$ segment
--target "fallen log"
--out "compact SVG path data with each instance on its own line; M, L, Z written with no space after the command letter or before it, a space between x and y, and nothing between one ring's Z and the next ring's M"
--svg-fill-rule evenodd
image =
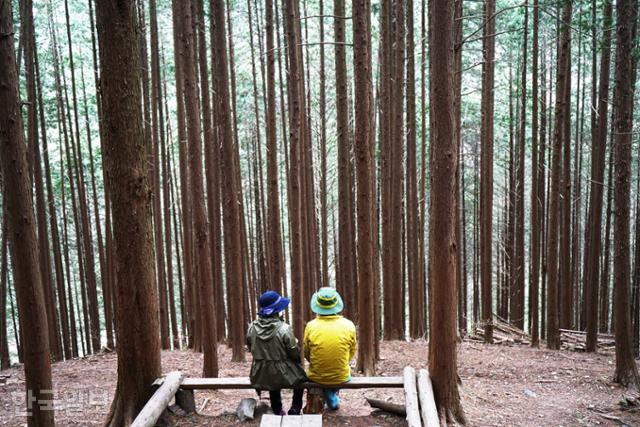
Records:
M161 385L152 396L131 425L131 427L153 427L156 423L176 393L185 376L183 373L175 371L168 374Z
M408 427L422 427L421 416L420 417L416 375L415 369L411 367L404 367L404 386L405 396L406 418Z
M373 408L381 410L386 412L404 417L406 417L406 409L404 405L397 404L389 402L382 400L370 398L367 397L366 400L369 405Z
M435 404L435 400L432 383L427 369L420 369L418 377L418 384L417 382L421 414L423 423L425 427L440 427L438 412Z

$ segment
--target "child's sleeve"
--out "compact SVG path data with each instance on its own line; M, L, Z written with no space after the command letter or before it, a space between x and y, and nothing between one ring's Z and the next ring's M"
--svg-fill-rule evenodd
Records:
M356 332L355 326L354 325L351 331L350 350L350 354L349 358L350 360L354 358L356 351L357 347L357 343Z
M284 343L288 357L296 362L300 363L300 353L297 340L293 333L292 328L288 327L286 332L284 336Z
M252 325L249 325L246 335L245 342L248 349L251 353L251 339Z
M304 333L303 350L304 348L304 356L307 361L310 361L310 351L309 332L309 327L308 324L305 328Z

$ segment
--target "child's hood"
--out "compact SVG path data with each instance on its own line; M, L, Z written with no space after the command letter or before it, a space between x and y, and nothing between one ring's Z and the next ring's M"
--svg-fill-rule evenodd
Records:
M254 326L257 337L263 340L268 340L274 337L282 325L283 321L278 318L269 317L269 318L260 317L254 322Z

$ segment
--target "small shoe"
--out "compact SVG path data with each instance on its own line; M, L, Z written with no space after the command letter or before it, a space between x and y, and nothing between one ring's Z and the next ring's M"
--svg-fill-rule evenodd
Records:
M278 415L281 416L285 416L288 414L283 410L281 410Z
M300 415L301 413L301 408L295 407L292 406L289 410L288 413L288 415Z
M340 405L340 398L336 395L338 394L333 394L331 395L330 395L326 402L328 407L332 410L335 411L339 409Z

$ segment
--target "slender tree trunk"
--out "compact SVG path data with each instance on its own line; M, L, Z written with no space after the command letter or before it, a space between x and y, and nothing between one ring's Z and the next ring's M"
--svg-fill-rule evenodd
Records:
M193 30L194 26L190 3L182 2L180 16L183 25L181 35L184 71L184 88L187 123L187 128L191 191L193 196L192 203L193 214L194 250L197 255L196 270L196 282L198 296L197 307L192 308L199 311L199 315L202 323L201 330L201 340L204 356L203 373L204 377L216 377L218 372L216 319L214 315L214 299L212 281L213 277L210 252L209 233L206 210L204 203L204 188L203 184L201 126L196 75L195 51ZM178 7L174 7L174 11L178 11Z
M407 145L406 188L406 206L407 218L406 222L407 264L409 292L410 337L419 338L423 333L422 323L424 318L421 314L424 291L423 284L420 280L420 274L421 264L419 256L419 248L420 242L418 237L420 232L419 221L419 203L418 199L416 129L415 78L415 52L414 29L414 5L413 0L408 0L406 4L406 23L407 27L406 42L407 67L406 92L406 131Z
M548 245L547 249L548 275L547 310L547 344L550 349L558 349L560 345L559 333L558 299L560 282L558 272L559 262L567 262L567 259L559 260L558 248L559 214L560 209L561 161L565 116L569 111L565 95L568 80L567 76L570 51L570 25L572 10L572 0L564 0L559 51L557 70L555 121L551 173L551 184L549 206Z
M525 155L526 133L527 81L528 45L528 1L524 2L524 26L521 70L521 90L520 101L518 141L515 177L515 246L513 270L514 274L510 298L510 322L520 329L524 330L525 258L524 250L525 232L524 222L525 214L524 206L525 192Z
M353 26L354 53L353 60L355 67L354 71L355 85L354 89L355 121L354 146L356 162L357 186L357 275L358 289L359 334L358 365L361 371L368 375L375 374L376 354L375 299L374 282L374 246L376 232L373 227L374 198L373 183L371 178L373 163L372 153L373 139L372 123L373 113L371 35L371 5L369 0L353 0L352 9L354 19Z
M432 288L429 364L437 406L441 419L465 424L465 417L461 404L458 389L456 346L456 317L455 306L456 298L455 273L456 269L455 220L456 170L457 166L454 110L454 87L450 71L453 64L454 47L453 32L454 2L450 0L429 3L430 14L429 45L430 51L431 161L430 165L432 190L430 204L430 266L429 271Z
M609 78L612 30L612 2L607 0L604 5L602 51L600 61L600 70L598 94L598 99L593 101L594 111L597 107L596 127L592 131L591 173L588 215L586 226L585 239L589 242L585 245L584 268L584 283L586 295L586 326L587 334L586 351L593 352L597 350L598 316L598 295L602 240L603 192L606 151L609 87Z
M13 274L21 320L22 329L30 332L22 334L24 353L26 388L30 393L27 398L38 401L48 399L52 389L49 340L47 332L47 316L45 308L45 297L38 264L38 246L36 238L36 226L32 203L30 197L30 186L26 144L23 132L19 93L19 76L17 71L14 47L11 2L1 2L0 7L0 34L4 35L0 40L0 166L2 173L4 189L3 204L8 220L10 247L12 251ZM33 405L27 420L28 426L54 426L54 412L45 410L39 405ZM26 2L27 14L31 14L31 2ZM34 21L27 19L27 26Z
M159 300L159 310L161 345L162 349L170 349L170 343L167 292L167 285L172 286L171 278L166 274L169 270L168 266L171 262L171 257L166 258L167 269L165 269L165 248L163 238L163 216L160 181L161 170L160 161L160 155L161 145L165 143L160 138L164 139L164 118L162 106L162 93L160 77L157 8L155 0L149 0L151 66L150 70L151 78L151 106L152 166L153 204L154 232L157 284Z
M532 157L531 174L531 234L530 241L531 253L529 287L529 295L530 307L529 314L531 321L529 325L531 337L531 347L539 347L539 294L540 272L540 239L541 231L540 222L539 177L540 161L539 150L539 100L538 96L539 90L539 72L538 68L539 54L539 0L533 0L532 72L532 108L531 119L532 123L531 130Z
M160 374L160 340L154 280L152 223L148 166L148 153L143 133L140 86L131 82L139 82L141 69L138 49L136 8L132 2L119 3L108 0L97 0L96 15L102 74L101 83L107 152L103 164L109 171L109 185L119 190L112 192L113 223L117 265L116 295L118 368L118 384L106 425L115 426L130 424L151 395L150 385ZM139 215L130 215L133 210Z
M484 338L486 343L492 343L493 339L492 304L492 245L493 199L493 188L494 102L494 71L495 49L495 21L494 17L495 11L495 0L484 0L484 22L482 87L481 134L480 229L480 263L482 306L482 322L484 326Z
M599 314L600 323L599 327L600 331L605 333L613 329L613 325L609 323L611 299L609 296L610 280L609 276L610 268L610 258L611 250L610 250L611 236L612 196L613 192L612 182L613 172L613 151L610 152L609 159L607 185L607 198L605 223L604 244L603 264L602 269L602 276L600 280L600 316Z
M48 331L51 356L54 361L62 359L62 349L60 340L55 301L55 295L51 281L52 276L49 241L42 171L42 165L40 155L40 136L38 130L38 112L36 80L37 50L32 10L32 2L27 0L24 4L24 14L21 19L26 27L25 32L26 39L25 46L25 62L27 86L27 144L30 152L29 159L33 182L35 189L35 210L37 222L37 233L39 249L39 269L45 298L48 323ZM43 131L42 138L46 144L45 124L41 123Z
M616 3L617 21L616 60L615 74L614 109L615 142L613 151L615 172L614 195L615 216L614 227L614 303L616 355L616 363L614 381L628 387L638 388L640 383L631 345L630 310L629 299L630 271L630 261L629 240L630 236L629 211L631 164L631 141L633 125L634 93L636 70L636 61L634 53L637 19L637 0L621 0Z
M268 282L271 289L283 294L285 287L284 278L284 263L282 249L280 206L278 182L278 153L277 142L276 99L275 71L274 14L273 0L266 0L265 6L266 10L265 16L266 22L266 104L267 171L268 183L267 244L269 256L268 261L270 276Z
M0 241L0 370L8 369L10 366L10 358L8 344L8 335L7 310L6 312L8 288L7 284L8 268L8 257L7 252L8 246L7 242L8 238L7 215L5 212L2 217L2 237ZM4 194L3 191L0 184L0 193Z
M77 186L82 232L82 245L84 249L86 282L86 294L90 327L91 348L93 352L100 352L100 322L98 308L97 281L95 271L95 266L86 194L83 168L82 153L78 116L79 112L75 76L75 72L69 14L68 1L65 0L65 11L69 57L69 64L71 72L71 80L75 133L75 139L72 138L71 143L75 173L77 177Z
M229 308L230 330L234 361L244 360L244 320L243 269L242 264L244 259L240 232L241 228L240 206L238 190L239 186L235 173L222 173L224 239L227 286L231 298ZM212 54L214 60L213 69L214 109L217 115L217 123L221 140L221 171L234 171L234 144L233 146L229 86L229 77L225 37L224 5L222 0L211 0Z

